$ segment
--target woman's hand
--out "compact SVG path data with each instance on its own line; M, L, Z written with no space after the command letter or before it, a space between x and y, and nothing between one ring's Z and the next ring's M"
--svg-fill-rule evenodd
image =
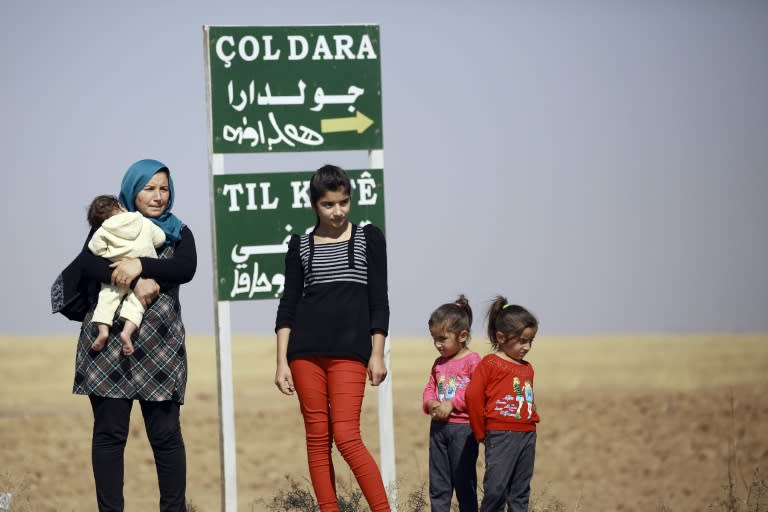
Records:
M384 360L383 356L372 355L368 364L367 372L370 383L373 386L378 386L386 377L388 372Z
M138 298L145 310L151 305L158 296L160 292L160 286L154 279L148 278L139 278L133 290L134 295Z
M292 376L290 368L287 364L278 364L275 377L275 384L282 393L288 395L293 395L295 392Z
M113 269L111 278L111 282L113 285L125 288L129 287L132 281L141 275L142 269L141 261L137 258L131 258L112 263L109 267Z

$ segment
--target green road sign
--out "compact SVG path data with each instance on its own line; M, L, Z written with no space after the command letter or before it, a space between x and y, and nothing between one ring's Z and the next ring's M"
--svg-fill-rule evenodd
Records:
M210 83L210 98L213 153L280 152L371 149L383 149L379 29L377 25L342 25L337 26L265 27L207 27L207 49Z
M278 298L282 294L284 282L284 259L290 235L308 233L315 226L315 215L310 206L308 187L313 171L288 173L231 174L213 176L217 270L217 296L219 301L228 301ZM371 223L384 230L384 193L383 170L379 169L347 170L353 186L350 221L362 225Z

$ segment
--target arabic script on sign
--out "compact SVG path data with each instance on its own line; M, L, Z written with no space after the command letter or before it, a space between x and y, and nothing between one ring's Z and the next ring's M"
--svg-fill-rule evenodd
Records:
M279 273L274 274L271 278L264 272L259 272L259 263L254 260L252 270L248 272L248 265L244 263L237 264L234 269L233 286L230 292L230 297L233 298L246 294L251 299L255 293L269 293L274 292L274 297L279 297L283 292L285 281L284 275Z

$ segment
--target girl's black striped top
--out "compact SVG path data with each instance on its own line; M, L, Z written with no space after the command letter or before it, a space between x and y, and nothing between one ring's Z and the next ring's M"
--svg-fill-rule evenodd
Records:
M315 244L313 233L291 236L285 260L285 288L278 307L275 330L285 327L291 328L287 352L288 360L303 356L323 356L352 358L367 364L371 353L371 334L377 330L387 335L389 320L386 243L381 230L370 224L361 228L353 224L349 241L321 244Z

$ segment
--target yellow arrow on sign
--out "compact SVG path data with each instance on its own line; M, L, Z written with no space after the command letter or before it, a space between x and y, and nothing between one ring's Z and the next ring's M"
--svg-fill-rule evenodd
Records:
M359 111L357 111L355 116L350 117L326 119L321 119L321 133L329 133L351 131L357 131L357 133L362 133L375 122L374 121Z

